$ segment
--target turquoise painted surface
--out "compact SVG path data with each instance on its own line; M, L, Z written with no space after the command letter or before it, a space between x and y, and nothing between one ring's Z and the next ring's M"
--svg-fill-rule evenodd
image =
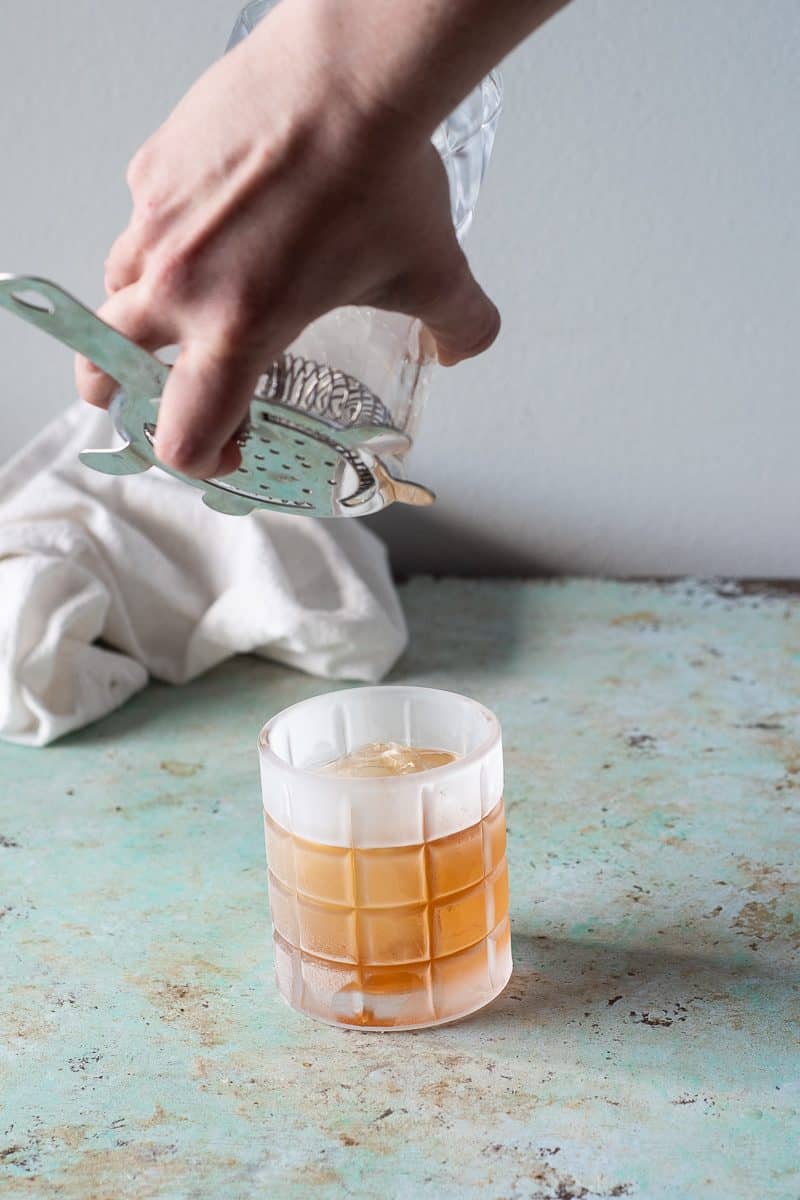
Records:
M458 1026L411 1035L363 1035L315 1025L282 1006L272 982L254 737L268 713L321 689L319 682L254 660L241 660L180 691L155 686L111 719L46 751L0 748L0 1196L93 1200L122 1197L439 1198L792 1198L800 1197L800 900L798 892L800 753L800 602L791 596L725 595L693 585L657 587L583 581L526 585L416 581L403 590L414 646L395 677L469 692L495 708L504 723L516 972L508 991L490 1011Z

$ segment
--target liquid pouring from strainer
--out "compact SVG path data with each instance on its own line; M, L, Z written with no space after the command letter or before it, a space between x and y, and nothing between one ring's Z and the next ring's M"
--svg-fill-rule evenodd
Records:
M271 365L260 380L237 439L242 465L232 475L200 481L160 464L152 450L160 400L171 367L120 334L55 283L34 276L0 275L0 305L91 360L121 385L111 407L111 416L125 445L111 450L83 450L79 459L87 467L116 476L138 473L155 466L201 491L205 505L223 514L245 515L257 508L318 517L364 516L395 502L429 506L435 497L427 488L392 475L387 462L395 463L410 447L410 438L396 427L386 406L359 381L341 371L287 353Z

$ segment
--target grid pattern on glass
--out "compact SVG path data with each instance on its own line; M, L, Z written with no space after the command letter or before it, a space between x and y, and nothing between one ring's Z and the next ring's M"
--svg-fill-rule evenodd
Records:
M453 1019L488 1002L505 984L511 969L504 811L502 799L481 822L457 833L419 845L367 849L320 845L294 836L265 814L269 880L279 986L289 1002L328 1020L374 1027L403 1027Z

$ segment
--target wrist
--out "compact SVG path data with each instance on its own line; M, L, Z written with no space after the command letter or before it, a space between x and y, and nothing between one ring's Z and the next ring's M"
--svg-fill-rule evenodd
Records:
M250 134L260 141L259 130L263 131L264 146L268 159L277 153L280 157L317 156L322 178L326 177L326 164L338 172L351 170L356 178L362 166L378 164L390 148L395 155L427 145L432 129L412 111L392 102L382 87L376 65L380 60L368 32L357 39L359 46L346 51L343 44L350 40L348 0L332 6L324 0L283 0L233 52L240 58L231 76L248 108Z
M335 127L345 141L378 142L385 138L413 144L428 139L439 122L462 96L456 96L450 108L441 98L441 81L436 88L419 86L429 51L418 27L419 0L410 0L407 23L394 4L379 0L301 0L282 0L257 27L246 41L252 57L269 70L269 64L281 61L282 84L289 82L293 93L280 99L283 113L294 113L298 119Z

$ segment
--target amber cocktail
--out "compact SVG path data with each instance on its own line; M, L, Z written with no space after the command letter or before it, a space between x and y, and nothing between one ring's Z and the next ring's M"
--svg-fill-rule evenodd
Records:
M260 746L270 893L279 991L293 1007L325 1021L367 1029L414 1028L462 1018L487 1004L504 988L511 971L500 728L492 713L465 697L423 688L383 687L356 689L311 699L277 716L261 731Z

